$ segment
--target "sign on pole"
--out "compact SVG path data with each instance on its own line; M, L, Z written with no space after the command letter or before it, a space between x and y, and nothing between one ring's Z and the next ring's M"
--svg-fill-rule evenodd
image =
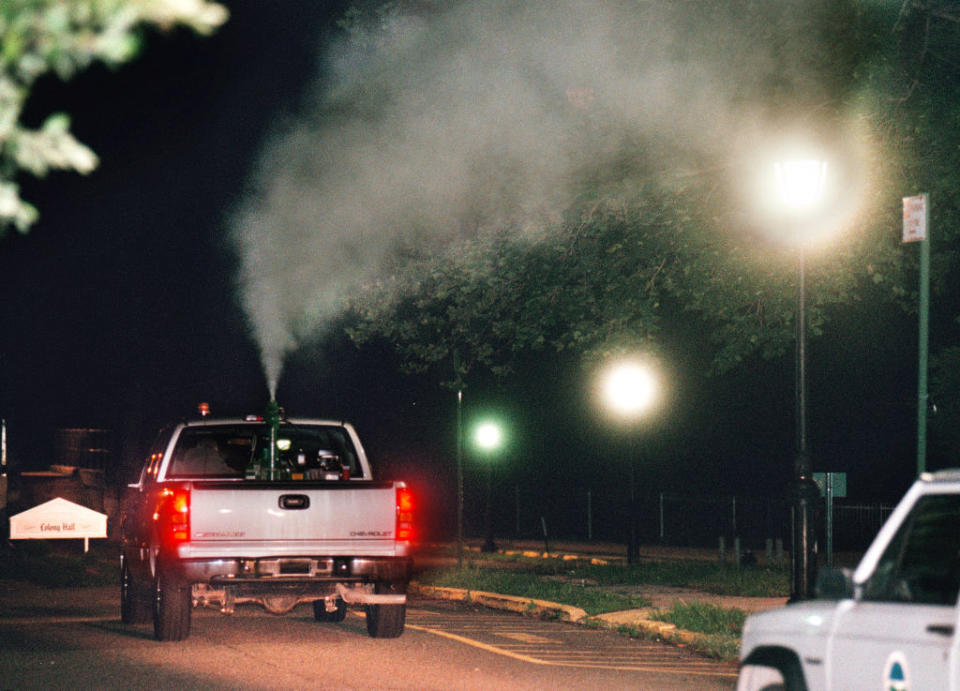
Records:
M83 506L59 497L10 517L10 539L50 539L83 538L85 551L89 550L89 538L107 538L107 516Z
M907 197L903 198L903 220L902 241L905 243L925 240L927 232L926 195L919 195L917 196Z
M847 498L847 474L844 472L813 472L813 479L817 486L822 497Z
M826 559L828 567L833 565L833 498L845 498L847 494L846 472L814 472L813 479L819 488L821 496L826 496Z
M918 396L917 419L917 476L926 470L926 438L928 395L928 359L930 283L930 239L928 231L930 212L929 196L926 194L903 198L903 243L920 241L919 325L918 342Z

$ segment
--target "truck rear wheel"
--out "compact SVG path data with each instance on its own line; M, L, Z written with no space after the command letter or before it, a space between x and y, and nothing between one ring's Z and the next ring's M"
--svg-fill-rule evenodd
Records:
M187 638L190 630L192 602L190 586L179 582L167 570L160 568L155 579L155 591L153 613L155 638L160 641L180 641Z
M405 605L365 605L367 631L372 638L395 638L400 636L403 632L405 624ZM406 592L405 583L376 583L375 588L375 594L393 594Z
M315 600L313 603L314 616L316 621L327 622L341 622L345 619L347 607L346 603L342 598L338 598L336 602L336 609L333 611L327 611L325 600Z
M147 593L135 583L125 558L121 556L120 583L121 621L125 624L141 624L149 622L151 618L151 613L148 604Z

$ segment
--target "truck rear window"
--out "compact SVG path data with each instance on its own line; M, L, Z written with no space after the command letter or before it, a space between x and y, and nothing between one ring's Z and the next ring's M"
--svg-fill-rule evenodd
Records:
M169 479L235 479L327 481L346 480L362 477L362 470L357 460L357 455L347 431L339 426L309 426L286 424L280 425L271 474L269 446L269 430L266 425L246 424L229 425L208 425L183 428L177 440L166 475Z

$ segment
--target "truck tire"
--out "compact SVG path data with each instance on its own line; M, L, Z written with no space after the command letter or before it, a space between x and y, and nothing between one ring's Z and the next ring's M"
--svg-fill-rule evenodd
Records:
M314 600L313 605L314 617L316 621L325 622L332 622L336 623L341 622L345 619L347 608L346 603L342 598L338 598L336 603L337 607L334 611L327 611L324 600Z
M403 632L405 624L405 605L365 605L367 633L374 638L395 638L400 636ZM404 583L376 583L374 592L380 594L389 593L403 593L406 589Z
M120 582L121 621L125 624L142 624L151 621L151 612L148 603L147 594L134 580L125 558L121 557Z
M181 641L187 638L190 630L192 602L190 585L178 582L166 569L159 568L155 580L155 591L153 607L154 632L157 640L162 641Z

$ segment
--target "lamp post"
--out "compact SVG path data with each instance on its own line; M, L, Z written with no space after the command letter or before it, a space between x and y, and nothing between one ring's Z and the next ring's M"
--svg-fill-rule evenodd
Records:
M463 445L462 404L463 400L462 389L458 389L457 394L456 423L456 467L457 475L456 479L457 509L457 567L462 569L464 548L463 531L463 507L464 501L463 478Z
M654 371L647 363L637 360L628 360L611 364L601 375L601 394L606 406L619 422L626 423L635 428L655 404L658 392L657 378ZM638 540L638 511L636 495L636 453L631 453L629 461L629 497L630 503L629 538L627 553L628 563L633 564L637 559L639 547ZM631 430L636 434L638 430Z
M480 551L484 552L495 552L497 548L494 540L492 522L492 456L495 451L500 448L502 441L502 431L498 424L491 422L486 422L479 424L475 431L474 440L477 447L488 453L487 464L487 480L485 517L486 539Z
M819 492L812 478L812 465L807 446L807 379L806 276L804 238L800 232L808 218L820 203L826 179L827 162L812 158L786 160L775 164L775 173L781 200L796 224L791 235L797 245L798 257L795 394L796 443L791 492L791 600L807 599L812 595L816 564L813 554L813 546L816 536L814 521Z

